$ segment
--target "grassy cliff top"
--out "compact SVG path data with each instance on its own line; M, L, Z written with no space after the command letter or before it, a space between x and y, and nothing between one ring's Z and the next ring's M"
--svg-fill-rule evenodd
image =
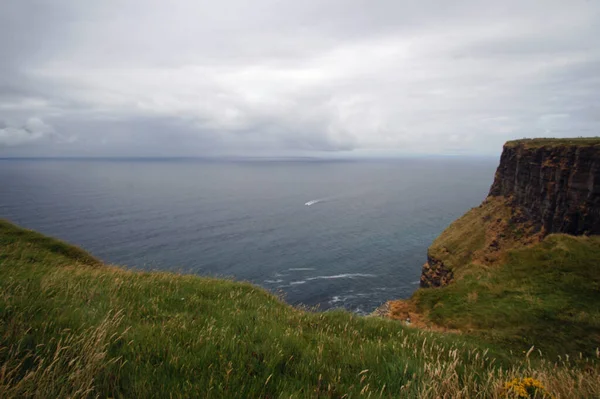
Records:
M511 148L516 147L521 145L527 148L548 147L587 146L593 146L600 145L600 137L581 137L579 138L542 138L522 139L509 141L505 143L505 147Z
M437 334L406 327L398 322L371 317L360 317L341 311L314 313L291 307L266 291L247 283L167 273L136 272L102 264L85 251L0 220L0 397L239 397L292 398L410 397L417 398L460 397L512 397L505 384L515 378L536 377L555 397L597 397L600 392L600 369L593 359L584 361L586 369L580 368L581 360L564 360L556 364L538 358L536 352L514 355L500 348L466 336Z
M556 234L547 236L543 241L534 245L508 251L503 261L491 266L469 261L461 267L461 272L456 280L443 288L418 290L413 297L417 307L436 325L477 335L506 347L534 345L546 353L558 354L562 351L571 353L582 352L591 355L600 348L600 270L597 266L600 262L600 237L573 236Z
M429 256L442 263L454 273L454 280L444 288L420 289L414 295L410 303L423 319L438 327L470 333L515 349L533 345L547 353L558 354L562 352L593 354L600 345L600 267L600 236L573 236L557 234L544 237L526 223L509 201L502 197L490 197L478 207L474 208L452 223L429 247Z

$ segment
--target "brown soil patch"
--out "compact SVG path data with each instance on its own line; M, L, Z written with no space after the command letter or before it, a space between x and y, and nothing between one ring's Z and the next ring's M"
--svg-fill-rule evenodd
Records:
M532 245L542 240L545 235L543 231L535 231L535 227L527 219L523 214L522 210L517 207L511 207L511 213L510 218L501 217L497 218L490 217L486 220L482 220L485 226L485 243L482 248L473 253L471 259L471 263L482 265L494 265L503 261L506 254L511 249Z
M436 325L429 321L426 316L418 312L415 305L409 300L392 300L394 301L389 301L380 308L376 313L381 316L400 321L407 326L430 331L457 333L461 332L458 330Z

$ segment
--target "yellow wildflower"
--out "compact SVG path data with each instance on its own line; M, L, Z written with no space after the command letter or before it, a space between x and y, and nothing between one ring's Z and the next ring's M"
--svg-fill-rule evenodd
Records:
M505 397L524 399L554 399L554 396L548 392L544 386L540 381L530 377L524 378L516 378L504 384L503 393Z

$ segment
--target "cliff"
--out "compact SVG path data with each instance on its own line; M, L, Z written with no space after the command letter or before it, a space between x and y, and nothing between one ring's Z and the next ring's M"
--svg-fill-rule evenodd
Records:
M408 322L413 326L432 330L455 331L484 338L519 351L526 351L533 346L547 354L559 355L569 352L593 355L600 347L600 256L600 180L600 138L588 139L541 139L512 141L505 144L495 178L487 198L454 222L437 237L428 249L426 262L422 269L421 286L410 299L391 301L380 309L388 317Z
M576 235L600 233L600 140L556 140L540 139L508 142L504 147L494 182L488 195L511 197L514 205L520 207L525 213L529 220L546 233L564 233Z
M423 267L420 284L424 288L443 286L451 282L458 268L469 262L491 265L497 261L506 250L538 241L550 233L563 233L575 235L600 234L600 139L580 139L531 139L511 141L505 144L497 171L487 199L479 207L472 210L455 222L436 239L428 251L427 260Z

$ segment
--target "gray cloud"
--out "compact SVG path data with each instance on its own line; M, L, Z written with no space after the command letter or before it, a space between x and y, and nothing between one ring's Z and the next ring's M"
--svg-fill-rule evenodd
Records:
M76 0L9 0L0 15L0 94L0 155L250 155L323 154L497 153L503 141L519 137L596 135L600 133L600 45L600 2L592 0L483 2L474 0L413 2L348 0L291 2L230 0L215 2L183 0L170 4L157 0L83 2ZM52 132L26 126L32 119L52 127Z
M39 141L54 134L55 132L52 126L48 125L42 120L36 117L30 117L23 125L17 126L11 126L4 122L0 122L0 147L7 146L5 147L17 146L34 142Z

